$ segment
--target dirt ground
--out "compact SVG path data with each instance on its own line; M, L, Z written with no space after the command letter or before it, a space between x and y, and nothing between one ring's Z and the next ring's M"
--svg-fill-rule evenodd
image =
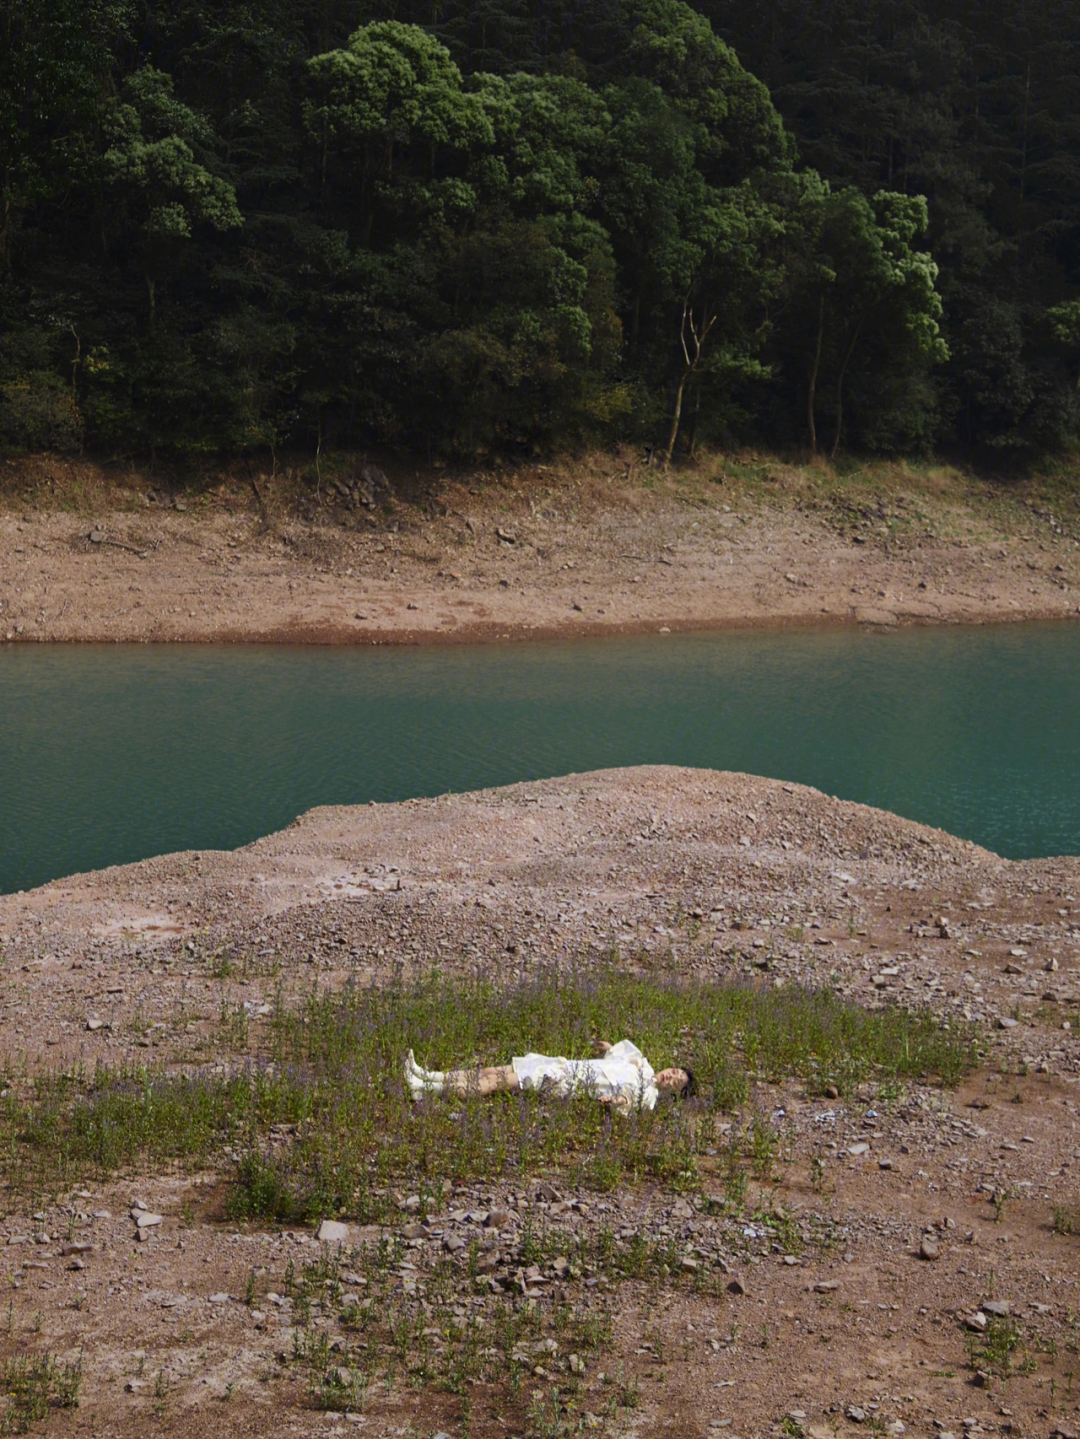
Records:
M988 485L946 468L885 466L844 475L749 455L716 456L670 476L631 452L593 455L575 462L453 476L400 469L389 480L357 458L339 457L334 478L302 479L299 471L211 475L190 491L142 473L43 456L0 465L0 642L253 641L361 644L491 641L753 625L963 623L1057 617L1080 613L1080 516L1073 496L1028 484Z
M869 1007L896 1001L981 1025L984 1063L961 1087L816 1098L798 1084L760 1085L757 1097L786 1135L771 1177L753 1186L740 1218L721 1207L720 1151L700 1190L681 1197L648 1186L605 1195L502 1184L447 1188L444 1206L426 1214L406 1205L395 1226L409 1260L386 1279L393 1301L422 1307L436 1256L462 1253L470 1235L491 1237L491 1292L461 1279L461 1324L488 1322L500 1283L543 1310L557 1290L583 1311L607 1301L615 1318L611 1346L579 1363L557 1348L532 1354L525 1383L540 1397L575 1380L579 1404L573 1424L536 1410L528 1429L502 1393L478 1383L463 1396L381 1381L354 1413L313 1410L292 1354L300 1324L284 1296L286 1267L321 1248L312 1234L221 1221L219 1175L143 1174L30 1201L10 1193L1 1208L8 1305L0 1314L0 1353L84 1357L80 1407L50 1414L51 1435L468 1435L602 1433L676 1439L761 1439L768 1435L1074 1435L1080 1423L1077 1243L1060 1219L1079 1199L1080 858L1009 862L946 834L803 787L734 774L648 766L400 804L321 809L235 853L184 852L0 897L5 1072L142 1059L167 1066L229 1060L218 1022L223 1000L246 1006L254 1030L269 1006L304 992L430 965L492 968L507 976L616 951L643 968L776 985L829 983ZM572 1235L605 1224L621 1245L637 1233L667 1236L679 1246L681 1271L659 1286L550 1272L514 1276L525 1222ZM1007 1379L968 1350L1006 1305L1018 1340ZM332 1304L314 1308L308 1327L353 1362L357 1336ZM348 1277L381 1231L352 1227L339 1254ZM163 1217L147 1242L135 1242L136 1203ZM73 551L65 563L110 566L126 557ZM218 960L225 953L245 958L227 975Z

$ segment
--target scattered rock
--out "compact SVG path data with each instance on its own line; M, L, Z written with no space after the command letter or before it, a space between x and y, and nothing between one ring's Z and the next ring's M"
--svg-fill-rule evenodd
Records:
M996 1317L1009 1317L1011 1310L1011 1306L1010 1301L1004 1300L998 1301L986 1301L982 1304L981 1309L983 1313Z
M1009 1030L1017 1028L1020 1021L1010 1016L998 1016L996 1023L997 1028L1003 1030Z
M132 1209L129 1214L139 1230L147 1229L159 1226L163 1223L163 1217L144 1209Z
M839 1281L833 1280L816 1282L813 1287L815 1293L831 1293L837 1291L840 1286Z
M316 1235L317 1240L322 1243L347 1243L350 1237L349 1225L341 1222L326 1219L321 1222Z
M744 1283L739 1277L735 1277L727 1285L727 1291L737 1296L743 1296L747 1294L747 1289Z
M922 1260L933 1261L940 1259L941 1255L940 1245L935 1241L931 1239L923 1239L920 1245L919 1252L919 1256Z

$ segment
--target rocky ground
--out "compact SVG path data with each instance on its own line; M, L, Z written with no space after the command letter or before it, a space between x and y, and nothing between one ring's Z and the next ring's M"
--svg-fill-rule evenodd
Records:
M1080 859L1009 862L945 834L805 788L740 775L656 767L577 776L406 804L318 810L236 853L183 853L0 897L5 1068L12 1085L41 1070L142 1060L168 1067L230 1063L235 1053L221 1015L246 1013L253 1036L270 1009L308 990L430 965L513 975L617 952L628 966L777 985L827 983L869 1007L897 1001L979 1026L984 1062L955 1092L919 1086L820 1098L794 1083L757 1088L779 1138L735 1212L724 1190L725 1124L689 1193L647 1185L605 1195L547 1184L444 1186L441 1200L401 1194L396 1222L332 1236L222 1221L223 1171L94 1177L57 1196L8 1193L3 1207L9 1296L0 1320L0 1355L51 1355L83 1367L79 1408L50 1412L52 1434L562 1434L584 1429L639 1436L895 1435L1073 1434L1079 1421L1076 1238L1080 989ZM390 1320L411 1327L416 1348L359 1395L355 1388ZM484 1368L487 1341L513 1321L515 1391ZM341 1412L319 1411L311 1385L339 1376ZM453 1389L454 1357L471 1343L479 1365ZM418 1352L439 1382L407 1382ZM653 1268L630 1262L646 1243Z
M390 477L358 458L338 457L335 478L287 467L280 473L207 475L190 491L163 477L45 456L0 464L0 643L51 641L261 641L363 644L486 641L759 624L980 622L1075 615L1080 609L1080 521L1074 492L1019 483L990 485L946 468L885 466L843 475L749 455L715 456L668 475L629 450L570 462L456 476L389 465Z

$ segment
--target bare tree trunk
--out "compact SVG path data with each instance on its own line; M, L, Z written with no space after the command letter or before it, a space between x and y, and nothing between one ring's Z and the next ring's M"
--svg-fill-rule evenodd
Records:
M665 455L665 464L670 465L678 438L685 387L699 364L705 341L717 318L716 314L706 320L703 313L701 328L699 332L690 303L690 291L684 301L680 330L680 340L686 364L677 389L674 410ZM693 349L693 355L687 337L688 329Z
M809 381L807 407L807 417L810 434L812 455L817 455L817 438L814 406L823 337L823 321L824 297L822 296L819 307L819 322L815 354Z
M861 317L846 352L837 378L836 389L837 418L834 439L830 454L830 460L835 459L841 438L843 418L843 384L847 368L856 346L861 328Z
M682 405L685 386L692 370L691 366L687 365L680 380L677 390L673 415L665 455L666 463L670 464L679 432Z

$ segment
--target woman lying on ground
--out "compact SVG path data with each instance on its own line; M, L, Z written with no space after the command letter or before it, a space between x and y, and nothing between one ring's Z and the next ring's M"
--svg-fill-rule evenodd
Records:
M688 1097L696 1088L692 1071L674 1066L656 1073L636 1045L625 1039L614 1045L600 1040L601 1057L597 1059L574 1060L531 1053L515 1058L507 1065L445 1071L424 1070L416 1063L412 1050L408 1053L404 1078L414 1100L426 1094L489 1095L498 1091L541 1090L562 1098L583 1092L628 1114L632 1109L653 1109L662 1090Z

